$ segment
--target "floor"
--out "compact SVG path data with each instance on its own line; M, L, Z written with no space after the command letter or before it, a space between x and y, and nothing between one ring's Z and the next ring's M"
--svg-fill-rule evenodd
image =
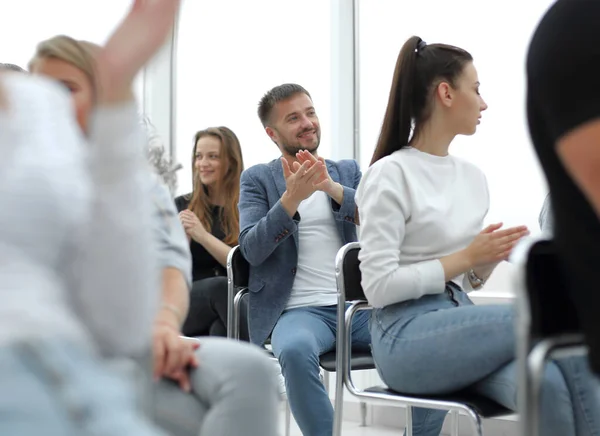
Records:
M402 432L397 429L393 429L369 426L370 427L361 427L359 423L344 421L342 432L343 436L402 436ZM290 436L303 436L296 424L292 421L291 431ZM285 436L285 431L283 421L283 413L282 416L282 423L280 426L281 430L280 435Z
M344 421L342 433L343 436L403 436L403 430L397 427L395 428L370 425L362 428L359 423L354 421ZM484 434L487 436L514 436L519 435L517 424L516 416L512 416L501 419L484 420ZM466 421L462 421L460 431L460 436L473 436L473 431ZM279 427L280 429L279 436L285 436L285 419L284 406L282 402ZM303 436L292 417L290 436ZM450 427L445 427L442 431L442 435L449 435Z
M343 428L342 432L343 436L402 436L402 430L370 426L362 428L358 422L345 421L343 424ZM303 436L300 430L293 419L292 419L290 436ZM280 415L280 435L285 436L285 415L282 407L282 411Z

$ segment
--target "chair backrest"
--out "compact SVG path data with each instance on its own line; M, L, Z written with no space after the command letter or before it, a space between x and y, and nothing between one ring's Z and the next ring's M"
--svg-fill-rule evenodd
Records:
M342 256L341 267L345 291L346 301L362 300L366 300L361 284L361 279L360 262L358 258L358 254L360 250L358 243L350 243L341 248L337 256ZM242 254L238 245L232 249L231 258L231 266L230 270L234 287L243 288L248 287L249 275L249 264Z
M345 301L367 300L361 285L361 279L360 262L358 258L360 247L357 242L347 244L340 249L336 263L338 270L338 279L342 281L341 286L345 293Z
M234 286L240 288L244 288L248 286L249 278L249 264L242 254L238 245L232 249L231 260L231 267L230 269Z
M569 288L571 284L567 279L567 273L554 242L550 240L537 241L530 249L527 257L526 274L525 272L526 287L531 314L531 334L533 339L540 339L563 334L580 332L580 327L574 305L569 296Z

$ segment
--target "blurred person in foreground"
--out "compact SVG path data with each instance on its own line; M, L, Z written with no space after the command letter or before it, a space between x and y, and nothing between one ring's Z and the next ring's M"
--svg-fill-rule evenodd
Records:
M1 222L7 233L1 235L0 289L10 293L2 309L8 328L3 329L5 345L0 352L0 368L12 395L0 401L5 418L0 423L0 434L34 434L43 429L50 434L161 434L136 411L132 387L108 372L100 357L138 357L150 346L151 326L154 321L154 354L167 358L155 365L156 376L169 375L188 391L193 388L199 400L176 389L180 398L193 398L171 406L177 411L188 412L192 403L196 412L175 434L234 434L225 419L234 404L227 393L226 368L217 368L223 378L211 373L211 359L200 354L202 368L190 373L189 368L199 365L195 342L181 340L177 334L157 334L157 323L163 331L176 331L167 314L179 315L177 306L158 303L162 254L157 248L154 198L149 184L150 175L143 151L146 140L141 131L131 87L135 75L158 49L171 28L179 2L174 0L138 1L105 46L94 53L95 76L89 82L93 97L85 130L77 129L71 101L47 80L6 73L2 79L4 88L1 147L6 148L0 174L6 185L18 187L0 192ZM238 352L256 359L259 380L268 396L269 369L260 372L261 354L255 349ZM264 428L246 434L276 434L264 430L273 420L260 416ZM44 213L25 213L34 207ZM157 352L157 342L166 346ZM209 390L217 384L220 390Z

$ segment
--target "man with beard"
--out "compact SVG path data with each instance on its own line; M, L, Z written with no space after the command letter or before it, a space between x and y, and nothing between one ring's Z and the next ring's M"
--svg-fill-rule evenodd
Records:
M240 249L250 265L249 331L252 342L261 345L270 337L274 353L281 365L291 409L303 435L328 436L332 434L333 408L319 376L319 356L334 349L336 334L336 293L335 258L338 251L344 244L357 240L354 195L362 175L355 160L330 161L318 156L320 133L319 121L309 93L298 84L283 84L267 92L259 103L258 114L267 134L280 150L283 156L269 163L256 165L242 173L239 207L240 215ZM368 312L360 312L354 321L352 335L354 347L369 349Z

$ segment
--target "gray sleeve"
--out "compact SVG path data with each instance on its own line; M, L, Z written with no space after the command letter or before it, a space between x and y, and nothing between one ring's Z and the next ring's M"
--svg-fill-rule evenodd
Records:
M89 139L92 144L86 144L89 158L88 167L92 185L92 212L76 239L70 288L75 309L104 354L111 356L136 356L150 348L151 327L158 308L160 295L160 278L152 229L152 204L148 181L150 174L144 152L145 140L138 123L136 105L132 103L97 108L92 118Z
M539 223L541 230L545 233L552 235L554 230L554 222L551 203L550 194L548 194L545 199L539 217Z
M189 244L169 190L157 177L152 177L152 194L154 206L153 217L153 230L158 247L158 261L161 269L169 267L175 268L181 271L185 278L189 288L191 285L191 274L192 264Z

